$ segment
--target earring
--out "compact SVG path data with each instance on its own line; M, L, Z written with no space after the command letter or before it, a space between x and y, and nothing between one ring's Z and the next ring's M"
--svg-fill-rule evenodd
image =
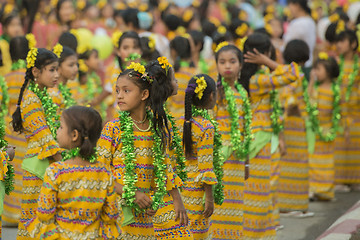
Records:
M37 80L37 78L34 78L35 83Z

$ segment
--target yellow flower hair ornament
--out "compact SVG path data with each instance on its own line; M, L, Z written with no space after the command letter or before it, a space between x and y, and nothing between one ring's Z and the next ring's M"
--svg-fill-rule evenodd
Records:
M336 30L336 34L340 34L341 32L345 31L345 22L343 20L339 20L337 23Z
M215 50L215 54L216 53L222 48L229 45L230 44L226 41L219 43L216 48Z
M329 17L330 22L333 23L337 22L340 18L338 14L336 13L334 14L333 14L330 16Z
M203 93L207 86L207 84L203 76L199 78L198 77L194 77L196 78L196 83L197 85L194 91L194 92L197 96L199 100L201 100L203 96Z
M268 23L266 23L264 27L267 32L271 35L273 34L273 30L272 26Z
M318 54L318 58L322 60L328 60L329 57L327 53L325 52L321 52Z
M117 48L119 48L119 41L123 33L120 31L115 31L112 36L112 41L113 45Z
M166 70L166 75L168 70L168 69L172 67L173 66L169 63L167 58L165 57L158 57L157 59L162 68Z
M28 41L28 45L29 49L34 48L35 48L37 43L35 37L32 33L27 33L29 34L25 34L27 35L25 36Z
M184 18L182 18L184 22L188 22L192 19L194 14L192 10L188 9L184 12L183 17Z
M238 48L242 51L244 50L244 45L247 39L247 37L243 37L243 38L237 40L236 43Z
M54 46L53 51L58 57L59 59L61 56L61 54L63 50L63 46L60 44L58 43Z
M145 68L142 64L133 62L131 62L131 63L127 68L127 69L131 69L137 72L138 72L142 75L146 74L145 73Z
M107 4L107 0L99 0L96 5L97 7L97 8L101 9L105 7L104 6Z
M84 60L82 59L81 59L78 61L79 65L79 70L82 72L87 73L88 71L88 66L86 65Z
M148 43L148 47L152 50L156 49L155 48L155 43L156 45L155 39L151 34L148 39L149 39Z
M13 12L15 8L13 4L6 4L6 5L4 9L4 15L7 15Z
M223 35L225 34L227 30L225 26L220 26L217 28L217 32Z
M241 25L236 28L235 33L239 36L243 36L247 33L248 29L248 27L246 23L242 23Z
M77 9L82 10L84 9L86 5L86 1L84 0L78 0L76 5Z
M37 57L38 49L36 48L31 48L28 53L27 56L26 60L27 62L27 68L30 68L35 66L35 62Z

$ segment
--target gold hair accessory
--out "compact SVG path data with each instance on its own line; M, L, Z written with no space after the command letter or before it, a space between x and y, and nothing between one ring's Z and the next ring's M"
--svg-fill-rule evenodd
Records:
M169 63L167 58L165 57L158 57L157 59L162 68L166 70L167 73L168 69L172 67L173 66Z
M264 27L267 32L271 35L273 34L273 30L272 26L268 23L266 23Z
M6 5L4 9L4 15L7 15L13 12L15 8L13 4L6 4Z
M84 60L82 59L81 59L78 61L79 65L79 70L82 72L87 73L88 71L88 66L86 65Z
M336 34L339 34L345 30L345 22L343 20L339 20L336 27Z
M61 56L61 54L63 50L63 46L60 44L58 43L54 46L53 51L58 57L59 59Z
M139 7L138 9L140 10L138 11L145 12L147 11L149 7L148 4L144 3L142 3Z
M148 43L148 47L152 50L156 49L155 48L155 43L156 45L155 38L152 36L154 35L151 35L147 38L149 39Z
M227 32L225 31L227 31L225 26L220 26L217 28L217 32L223 35Z
M219 43L216 48L215 50L215 54L216 53L222 48L229 45L230 44L226 41Z
M28 45L29 49L34 48L35 48L37 43L35 37L32 33L29 33L25 35L25 36L28 41Z
M35 66L36 56L37 58L38 49L36 48L31 48L28 53L27 56L26 60L27 62L27 68L30 68Z
M237 27L235 31L238 36L242 36L245 35L248 30L248 27L246 23L242 23L241 25Z
M195 77L197 86L194 91L194 92L197 96L199 100L201 100L203 96L203 93L207 86L207 84L203 76L199 78L197 77Z
M330 22L333 23L337 22L340 18L338 14L336 13L334 14L333 14L330 16L329 17Z
M272 14L267 14L266 16L265 14L264 21L266 23L267 23L273 19L274 19L274 15Z
M192 10L188 9L184 12L183 18L182 18L184 22L189 22L192 18L194 14Z
M84 9L86 5L86 1L84 0L78 0L76 5L77 9L82 10Z
M142 64L133 62L131 62L131 64L126 68L128 69L132 69L137 72L138 72L142 75L146 74L145 73L145 68Z
M97 8L101 9L104 8L107 3L107 0L99 0L96 5L97 7Z
M119 41L123 33L120 31L115 31L112 35L112 41L113 45L117 48L119 48Z
M328 60L329 57L327 53L325 52L321 52L318 54L318 58L322 60Z
M242 38L237 41L237 45L240 50L243 51L244 51L244 45L247 39L247 37L244 37Z

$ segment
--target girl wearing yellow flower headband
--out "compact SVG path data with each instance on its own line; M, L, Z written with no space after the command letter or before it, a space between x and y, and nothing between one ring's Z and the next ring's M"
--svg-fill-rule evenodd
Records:
M182 196L184 200L185 206L189 211L189 216L190 228L193 234L194 239L208 239L211 234L210 228L211 222L211 217L214 211L214 203L213 188L218 183L215 168L217 159L215 161L216 155L214 149L216 147L214 142L215 128L211 119L204 118L208 109L211 110L215 106L216 100L216 83L209 75L199 74L191 78L186 89L185 102L185 116L180 120L180 125L183 125L183 142L186 158L187 158L186 165L189 170L186 186L182 192Z
M155 38L151 36L147 37L142 37L140 38L140 42L142 53L142 58L145 62L149 62L160 57L160 53L158 51L155 47Z
M306 107L311 110L308 114L311 126L311 129L315 139L315 144L309 155L309 180L310 192L309 196L316 200L320 200L329 201L334 198L334 186L335 177L334 154L334 140L339 130L340 112L339 102L340 100L340 90L337 79L339 75L339 67L335 59L329 56L325 53L321 52L318 57L311 72L308 90L309 99Z
M358 144L360 140L359 134L360 130L359 113L360 112L358 103L359 95L357 93L359 88L360 76L359 72L360 66L358 53L360 36L353 31L349 30L345 30L338 35L336 41L337 52L340 54L340 78L339 76L341 97L340 106L341 109L347 109L346 113L342 115L341 126L345 129L344 133L339 133L335 140L335 168L335 180L336 184L351 184L351 187L355 187L360 184L360 162L356 156L360 156L360 148Z
M51 51L41 48L32 48L29 52L27 58L27 68L24 82L19 95L16 110L13 115L13 127L15 131L24 133L28 144L26 153L22 163L22 168L24 169L23 182L23 189L29 189L28 191L24 191L22 195L23 200L21 206L21 217L18 229L18 239L29 239L29 233L25 228L25 223L36 216L38 206L37 201L43 181L44 174L47 167L51 161L61 161L61 150L55 140L58 123L57 106L52 100L48 93L47 88L53 88L58 82L58 57Z
M138 63L131 64L118 78L116 85L116 92L117 104L120 109L119 117L107 123L103 129L98 145L99 161L114 167L113 172L115 179L115 190L122 198L122 234L121 238L127 239L142 238L155 238L153 223L158 223L153 217L159 207L163 206L164 195L173 197L174 205L170 204L172 208L175 204L172 217L177 216L180 220L179 224L187 224L187 216L178 189L183 183L172 170L170 164L168 143L172 134L164 109L164 104L167 98L173 94L171 70L162 58L162 64L157 61L153 61L145 67ZM154 189L153 197L150 195ZM160 219L164 219L161 215Z

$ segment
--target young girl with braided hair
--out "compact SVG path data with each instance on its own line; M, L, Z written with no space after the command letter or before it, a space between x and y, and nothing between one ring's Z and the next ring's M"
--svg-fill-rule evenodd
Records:
M46 170L44 178L44 183L40 192L36 217L28 221L26 225L27 229L31 236L37 239L116 239L119 235L119 230L116 222L119 214L117 200L117 196L114 190L114 180L109 166L97 161L96 148L96 143L100 136L102 127L102 120L100 114L95 110L89 107L74 106L64 110L60 122L60 126L57 132L57 140L60 147L67 150L61 162L52 163Z
M58 57L52 52L48 50L40 48L32 48L29 52L27 58L27 68L23 85L20 91L16 110L13 115L13 127L16 132L24 133L27 141L27 151L22 164L22 169L24 170L23 179L23 190L21 208L21 217L18 229L18 235L17 239L31 239L23 224L36 215L37 204L37 200L43 180L45 171L50 162L61 160L60 148L55 140L58 122L57 107L53 102L48 93L47 88L52 88L57 84L58 78Z
M119 117L107 123L104 127L98 144L99 160L110 166L115 178L115 190L122 198L120 202L122 209L120 216L122 233L121 237L125 239L146 238L155 240L155 236L152 217L163 202L163 198L168 192L173 196L176 218L180 218L180 224L187 224L187 215L178 190L182 183L179 177L174 173L170 164L168 147L169 147L171 133L164 108L164 104L167 99L174 92L170 74L171 68L166 58L161 58L150 63L145 67L138 63L132 63L118 78L116 86L117 103L120 109Z
M186 159L186 167L188 178L182 192L184 203L189 215L190 228L193 234L194 239L208 239L212 236L211 227L211 216L214 211L214 198L216 197L216 204L221 204L223 200L223 195L221 183L222 173L222 161L219 155L219 151L221 146L221 139L216 122L210 116L208 112L215 106L216 100L216 82L206 74L199 74L191 78L185 92L185 116L181 120L179 125L183 125L183 142ZM218 182L218 177L220 186L217 186ZM213 195L214 190L216 196Z

